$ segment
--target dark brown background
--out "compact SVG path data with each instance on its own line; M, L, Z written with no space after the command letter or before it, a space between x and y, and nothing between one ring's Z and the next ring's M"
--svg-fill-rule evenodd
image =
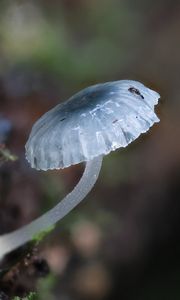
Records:
M26 295L30 291L38 290L38 299L66 299L70 300L91 299L175 300L180 298L180 127L180 2L167 0L147 1L113 0L97 1L79 0L47 1L0 1L0 134L1 144L5 143L7 148L20 159L15 162L5 162L0 165L0 232L4 233L17 228L33 219L51 207L74 186L82 172L82 166L78 166L61 171L39 172L30 169L24 157L24 146L34 121L54 105L66 99L77 91L93 83L122 79L135 79L156 90L161 94L161 100L156 110L161 122L153 127L148 134L144 135L126 149L112 153L104 159L100 177L95 187L86 200L67 216L36 250L25 268L24 257L16 259L15 270L10 270L6 277L1 279L1 291L10 297ZM42 263L43 275L34 270L34 260Z

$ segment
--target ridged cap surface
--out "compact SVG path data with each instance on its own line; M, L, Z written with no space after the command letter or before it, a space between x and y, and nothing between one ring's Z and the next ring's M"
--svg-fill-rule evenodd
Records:
M87 161L97 156L106 154L121 147L125 147L134 140L142 133L146 132L155 122L160 122L154 111L154 107L158 102L160 95L136 81L126 80L117 81L94 85L83 90L73 96L67 101L58 105L42 116L34 125L26 145L26 157L33 168L44 170L64 168L85 161Z

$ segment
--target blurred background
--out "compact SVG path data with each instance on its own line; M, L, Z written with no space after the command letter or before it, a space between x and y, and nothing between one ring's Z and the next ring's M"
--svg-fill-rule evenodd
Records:
M104 158L102 171L95 187L85 200L57 225L55 229L40 243L35 246L29 245L11 254L0 267L0 299L11 299L15 296L25 297L29 292L37 292L39 300L108 300L115 299L130 300L159 300L180 299L180 117L180 58L180 1L160 0L155 1L141 0L134 1L128 0L72 0L16 1L5 0L0 2L0 234L14 230L34 219L50 208L74 186L82 174L83 166L79 165L60 171L37 172L31 169L25 159L24 146L34 122L46 111L88 85L111 80L128 79L138 80L161 94L161 100L156 110L161 122L157 124L146 134L130 145L127 149L114 152Z

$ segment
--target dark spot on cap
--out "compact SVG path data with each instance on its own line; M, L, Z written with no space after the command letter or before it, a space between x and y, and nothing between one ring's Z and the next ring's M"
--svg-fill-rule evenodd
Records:
M135 94L139 96L143 99L144 99L144 97L140 92L139 90L133 87L131 87L127 90L129 91L133 94Z
M59 121L61 122L67 118L64 118Z

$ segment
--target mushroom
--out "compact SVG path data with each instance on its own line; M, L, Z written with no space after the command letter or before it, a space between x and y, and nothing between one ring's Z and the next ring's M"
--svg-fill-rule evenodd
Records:
M10 252L20 246L33 239L36 234L47 229L61 219L73 209L77 204L81 202L90 191L98 178L101 167L103 156L121 147L125 147L137 138L141 133L145 133L154 123L160 122L154 111L154 107L158 102L160 95L137 81L125 80L110 82L95 85L87 88L74 95L67 101L58 105L42 116L34 125L26 145L26 157L32 168L39 170L60 169L65 168L78 163L85 162L86 164L84 172L80 180L73 190L61 201L53 208L37 219L17 230L13 232L5 234L0 237L0 257Z

